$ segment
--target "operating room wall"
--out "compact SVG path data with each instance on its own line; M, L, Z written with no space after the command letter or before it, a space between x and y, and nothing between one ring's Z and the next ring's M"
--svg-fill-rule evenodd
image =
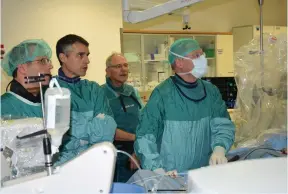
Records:
M231 31L233 26L254 25L259 24L259 9L258 0L204 0L203 2L190 6L190 23L192 31L223 32ZM264 2L263 11L264 25L270 25L287 26L287 0L265 0ZM173 16L165 15L149 21L136 24L132 24L124 23L124 28L131 29L160 30L182 30L182 16L178 15L179 16L171 15Z
M46 40L52 48L53 52L52 61L54 66L53 73L55 75L59 67L55 49L57 40L70 33L74 33L83 37L90 43L90 62L88 71L85 77L90 80L96 81L100 84L105 83L105 61L107 56L112 52L121 50L120 41L120 29L122 26L122 9L120 0L36 0L2 0L2 16L1 21L2 41L5 45L6 52L17 44L26 39L31 39L40 38ZM11 79L3 73L1 68L1 95L5 90L6 86Z

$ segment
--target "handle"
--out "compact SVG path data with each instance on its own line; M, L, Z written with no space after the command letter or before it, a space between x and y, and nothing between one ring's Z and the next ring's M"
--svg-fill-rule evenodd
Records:
M17 136L16 138L22 140L20 139L25 139L37 136L45 134L47 134L47 130L42 130L35 132L21 137Z
M40 76L28 76L24 77L25 81L26 79L25 84L33 83L37 83L40 82L45 81L45 75L43 74L38 75Z

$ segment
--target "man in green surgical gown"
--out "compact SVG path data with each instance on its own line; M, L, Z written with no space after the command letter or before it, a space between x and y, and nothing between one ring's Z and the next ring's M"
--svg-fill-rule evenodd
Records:
M63 137L62 146L60 149L60 153L59 158L55 165L61 164L73 158L83 151L87 149L94 144L106 141L113 142L116 128L116 124L113 118L113 114L109 106L109 102L102 88L95 82L80 78L85 75L88 68L89 60L89 43L83 38L74 34L70 34L59 39L56 45L56 53L61 66L58 71L58 75L56 77L61 87L68 88L71 93L71 117L70 128L67 134Z
M129 68L126 58L120 53L113 53L107 58L106 63L106 84L103 85L104 90L109 100L109 103L114 115L114 118L117 124L117 129L116 131L114 144L117 149L125 151L132 155L135 159L134 149L135 133L139 120L139 116L140 110L143 106L141 99L137 90L131 86L125 83L127 81ZM119 154L117 157L117 161L115 173L114 177L114 181L119 182L127 182L130 177L135 173L135 168L137 168L131 160L125 155Z
M140 160L143 168L153 170L158 173L181 172L206 166L210 163L210 165L220 164L228 162L225 156L234 142L235 127L230 118L225 104L217 87L208 82L201 80L207 71L207 60L197 41L192 39L179 39L170 47L168 59L176 75L167 79L155 88L146 106L142 111L140 118L140 122L136 131L135 151L137 156Z
M27 84L25 77L30 76L38 76L40 73L45 75L45 81L41 83L43 84L43 88L48 85L51 77L51 70L53 67L50 59L51 59L52 52L50 47L45 41L38 39L33 39L29 40L26 40L14 47L6 54L4 58L1 62L2 69L6 72L8 76L12 76L13 78L11 82L10 91L8 91L1 96L1 118L11 118L38 117L42 117L41 101L40 94L40 90L39 83L31 83Z

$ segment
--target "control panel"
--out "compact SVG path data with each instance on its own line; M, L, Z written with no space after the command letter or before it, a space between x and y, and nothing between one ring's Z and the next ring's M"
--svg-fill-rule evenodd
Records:
M222 93L222 98L226 103L227 109L234 109L236 101L237 95L237 88L236 84L235 79L234 77L204 77L206 78L202 78L202 80L205 80L210 82L216 86L217 86L220 91L221 95Z

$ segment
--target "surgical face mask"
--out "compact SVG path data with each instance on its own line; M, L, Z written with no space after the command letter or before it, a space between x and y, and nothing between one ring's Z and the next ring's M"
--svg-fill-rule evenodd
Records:
M194 66L194 67L191 71L183 73L178 73L178 75L183 75L192 74L194 77L199 78L203 77L207 72L208 71L207 58L203 55L196 59L191 59L187 57L183 57L183 56L177 54L170 51L174 55L184 59L191 60L193 62Z

